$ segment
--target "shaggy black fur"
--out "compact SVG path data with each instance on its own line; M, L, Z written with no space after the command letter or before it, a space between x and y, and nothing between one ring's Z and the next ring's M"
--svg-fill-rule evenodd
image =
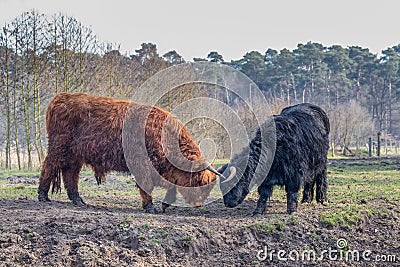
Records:
M329 121L325 112L320 107L306 103L285 108L280 115L274 116L273 121L267 121L261 125L262 132L259 127L248 148L232 158L230 163L220 168L219 172L223 172L225 177L229 176L230 170L232 166L236 168L237 172L235 179L221 182L221 190L224 195L224 204L228 207L235 207L241 203L249 192L255 180L260 181L258 189L259 197L253 216L261 215L266 210L266 203L272 194L274 185L284 186L287 194L287 210L289 214L297 211L298 194L301 186L304 186L302 202L311 202L314 196L314 190L316 184L316 201L322 203L326 201L327 185L326 167L329 144L328 136L330 129ZM276 137L276 153L272 156L271 137L267 133L271 134L270 125L275 121ZM273 159L272 166L268 159ZM261 134L263 131L263 139Z

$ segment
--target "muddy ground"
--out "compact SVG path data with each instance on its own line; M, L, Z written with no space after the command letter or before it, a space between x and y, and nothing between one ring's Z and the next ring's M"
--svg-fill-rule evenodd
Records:
M93 177L81 179L80 186L90 191L96 190L97 194L82 194L88 205L83 207L73 206L66 197L65 191L52 197L52 203L41 203L36 200L37 176L31 177L18 176L8 177L2 176L3 181L11 186L19 185L34 191L13 199L1 199L0 204L0 266L261 266L273 265L278 266L400 266L400 212L399 203L382 198L376 198L359 204L390 210L390 217L379 214L366 215L364 219L352 225L326 226L320 222L320 213L334 211L337 203L329 203L326 207L315 203L299 205L298 213L294 215L285 215L286 204L283 193L274 194L266 214L259 218L250 217L255 205L256 195L245 200L243 204L233 209L225 208L220 198L203 208L197 209L182 207L175 207L162 214L146 214L140 208L140 200L138 194L118 194L130 186L135 187L131 183L118 186L120 176L109 177L105 186L95 187ZM331 166L342 166L354 164L367 164L371 161L330 160ZM347 259L339 253L350 250L359 252L361 257ZM316 254L316 259L301 259L301 253L313 250ZM338 250L337 240L343 238L348 242L342 250ZM395 169L400 167L400 159L390 162ZM330 255L321 253L328 249L339 251ZM385 262L375 256L387 256ZM366 250L368 255L364 259L362 255ZM279 249L283 251L280 258L278 256Z

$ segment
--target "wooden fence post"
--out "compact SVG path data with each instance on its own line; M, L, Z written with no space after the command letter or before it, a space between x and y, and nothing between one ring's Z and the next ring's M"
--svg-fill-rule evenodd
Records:
M372 140L371 136L368 140L368 153L369 157L372 157Z
M381 150L380 152L381 148L381 132L378 132L377 135L378 140L377 141L377 156L380 157L381 153L380 154Z

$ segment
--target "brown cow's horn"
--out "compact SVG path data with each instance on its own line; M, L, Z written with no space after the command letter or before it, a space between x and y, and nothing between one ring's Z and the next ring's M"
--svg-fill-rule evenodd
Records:
M218 171L213 168L209 162L205 162L206 166L207 166L207 170L208 170L219 176L223 179L227 179L223 176L224 175L218 172Z

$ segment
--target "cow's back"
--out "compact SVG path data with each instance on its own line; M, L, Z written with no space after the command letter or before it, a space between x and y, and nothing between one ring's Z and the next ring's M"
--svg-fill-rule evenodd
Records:
M49 105L46 115L46 124L50 147L53 143L57 148L61 145L69 149L66 153L67 160L71 160L76 159L92 165L103 165L104 169L115 169L111 166L115 164L117 160L120 164L123 159L123 154L121 140L121 135L125 113L130 102L125 100L119 100L106 97L101 97L89 95L81 93L60 93L53 98Z

